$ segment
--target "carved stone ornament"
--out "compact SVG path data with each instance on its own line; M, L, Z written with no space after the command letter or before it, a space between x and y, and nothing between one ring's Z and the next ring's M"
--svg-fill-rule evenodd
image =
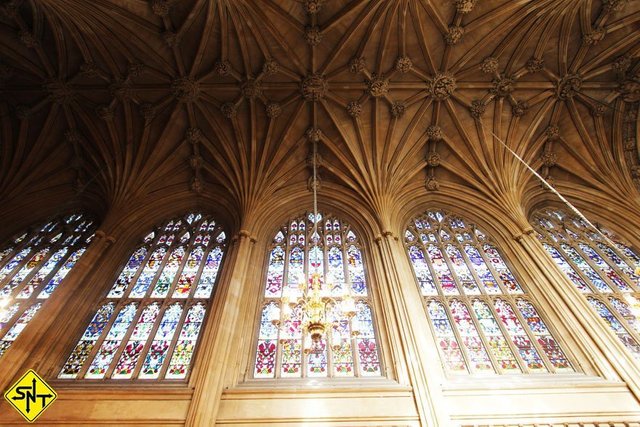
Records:
M140 77L143 73L145 68L144 64L138 63L130 63L127 69L128 76L133 78Z
M464 27L452 25L448 27L448 30L444 37L447 45L454 45L458 43L461 39L464 33Z
M241 89L241 93L244 98L249 99L261 98L263 93L261 81L251 78L250 77L247 81L242 84Z
M188 128L185 135L185 139L189 142L193 144L200 142L202 138L202 133L200 129L195 127L191 127L189 128Z
M281 111L281 107L278 103L272 102L267 105L266 109L266 113L269 118L276 118L281 115L282 109Z
M20 31L18 35L20 39L21 42L28 48L34 48L38 46L39 44L38 40L37 40L31 32L27 31Z
M313 142L319 142L322 137L322 132L320 129L311 127L313 128L309 128L306 132L305 135L308 141Z
M97 108L97 113L99 117L103 120L108 121L113 119L115 113L114 108L109 105L105 105Z
M323 99L327 91L327 83L323 75L318 73L314 73L306 76L301 83L301 91L303 98L307 101L317 101Z
M279 72L280 70L280 66L277 61L276 61L272 59L268 59L263 65L262 70L263 75L266 77L267 76L273 75Z
M580 91L583 80L581 76L577 74L568 74L563 76L561 80L556 83L556 94L559 99L564 100L571 98Z
M224 60L219 60L214 63L213 69L216 74L220 76L226 76L230 74L231 70L231 65L228 61Z
M490 90L492 94L498 97L506 97L510 95L513 91L514 87L514 80L512 77L501 74L497 77L492 80L493 86Z
M357 101L352 101L347 104L347 105L346 109L348 114L353 117L359 117L362 112L362 105Z
M120 82L115 82L109 85L109 91L112 96L120 100L127 100L132 98L133 94L133 90L130 84L126 81L118 81Z
M435 177L429 177L425 182L425 188L429 191L438 191L440 186L439 183Z
M482 62L480 65L480 68L483 73L490 74L496 73L499 67L499 63L497 58L493 57L486 57Z
M445 72L446 73L438 73L434 78L430 80L428 90L430 95L437 101L442 101L448 99L456 88L457 86L455 78L449 73Z
M164 39L166 44L170 47L175 47L178 43L178 39L176 33L172 31L165 31L162 35L163 39Z
M31 108L25 105L19 105L15 107L15 109L16 117L20 120L24 120L28 118L31 114Z
M237 113L237 109L235 104L231 102L228 102L221 105L220 109L223 116L230 119L231 118L235 117Z
M191 190L199 194L201 193L203 188L201 180L197 177L194 177L191 182L190 187Z
M516 103L512 105L512 114L516 117L520 117L524 115L530 107L527 101L517 101Z
M11 0L5 2L2 6L0 10L4 16L10 19L15 19L18 15L18 10L23 0Z
M400 118L401 117L405 114L406 110L406 104L400 101L396 101L391 104L390 109L392 117L396 118Z
M170 5L168 1L166 0L151 0L151 8L154 14L161 17L164 17L168 15L170 9Z
M184 103L188 103L196 101L200 95L200 89L199 82L191 78L187 77L181 77L176 79L172 82L171 89L174 97L180 102Z
M559 127L556 125L550 125L545 131L545 136L548 140L553 141L557 140L559 136Z
M201 156L197 155L191 155L189 161L190 165L192 169L196 170L200 169L203 163L203 159Z
M629 69L631 67L632 59L629 55L623 55L619 57L612 63L612 69L618 73L623 74L625 74Z
M545 167L552 167L556 165L557 163L557 154L551 151L547 151L542 154L542 161Z
M352 58L349 63L349 71L354 74L357 74L365 70L366 66L366 62L365 58L361 57L355 57L357 58Z
M444 137L442 130L439 126L435 125L431 125L427 128L426 132L428 139L432 141L438 141L443 139Z
M529 59L526 64L526 68L529 73L536 73L542 71L544 68L544 60L537 58L533 58Z
M155 118L156 114L156 109L154 105L149 103L145 103L141 105L140 106L140 110L142 115L145 120L145 122L149 122L153 120Z
M480 118L484 113L486 109L486 106L483 101L479 100L473 100L470 107L470 110L472 117L476 118Z
M74 99L74 92L71 86L68 82L61 80L53 80L44 84L44 88L49 94L49 99L58 104L66 104L70 102Z
M318 26L309 26L305 28L305 34L304 36L306 41L310 46L314 46L318 45L321 41L323 36Z
M411 71L413 66L412 60L407 56L401 56L396 59L395 64L395 69L399 72L403 74L407 73Z
M603 0L602 2L602 6L604 11L609 12L619 11L625 6L628 1L629 0Z
M588 45L592 46L598 43L603 40L606 34L606 30L602 27L598 27L592 31L583 35L583 42Z
M467 14L471 12L477 2L477 0L455 0L455 6L457 11L462 14Z
M304 0L304 4L305 12L310 15L314 15L318 13L322 7L324 0Z
M634 151L636 148L636 142L634 138L629 138L625 139L623 147L625 151Z
M640 78L636 78L634 79L629 79L625 81L620 85L618 89L622 96L622 98L625 102L632 103L640 101Z
M607 105L600 102L598 102L592 107L591 112L594 117L600 117L604 115L607 111Z
M80 73L88 77L95 77L99 75L99 70L97 66L94 62L86 62L80 66Z
M428 166L433 167L438 167L440 164L441 159L439 154L436 152L432 152L427 154L426 159Z
M368 87L368 91L371 96L376 97L380 97L386 95L388 92L389 81L382 75L372 74L371 79L366 81Z

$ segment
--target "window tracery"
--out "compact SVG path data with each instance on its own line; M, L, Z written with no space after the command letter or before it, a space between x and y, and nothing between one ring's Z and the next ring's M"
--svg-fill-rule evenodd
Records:
M447 371L451 373L538 373L573 372L571 364L528 294L525 287L519 283L490 239L479 229L456 216L435 210L431 210L412 220L405 233L405 245L437 340L440 353Z
M61 370L58 378L115 379L183 380L187 377L213 292L226 244L226 236L222 229L212 218L193 213L169 221L146 236L143 242L133 253L105 298L99 305L95 314Z
M538 238L555 263L574 285L586 298L589 303L635 358L640 359L640 289L638 285L640 278L634 271L634 266L640 264L640 257L628 246L614 238L608 231L603 231L609 240L592 230L582 219L559 210L545 209L534 214L533 222Z
M361 244L356 234L349 225L332 216L324 218L318 214L317 235L312 235L314 216L311 214L291 220L275 236L269 253L265 287L261 306L254 373L254 378L348 377L381 376L381 366L373 316L370 293L367 285ZM284 316L287 295L301 296L301 287L308 283L309 271L316 267L323 274L324 282L329 284L326 297L334 301L329 304L328 319L331 324L332 343L323 337L320 350L310 350L310 338L303 329L303 308L300 304L294 305L290 318ZM345 317L337 307L347 292L355 298L356 315L352 318Z
M26 232L11 240L9 244L0 251L0 356L2 356L33 318L75 265L85 251L93 236L95 227L92 221L82 215L73 214L50 221L39 228Z

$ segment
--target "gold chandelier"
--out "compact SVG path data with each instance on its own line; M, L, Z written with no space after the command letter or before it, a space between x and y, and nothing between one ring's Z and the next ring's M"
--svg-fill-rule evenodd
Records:
M319 270L320 262L317 254L322 253L319 249L319 237L317 230L320 219L317 207L317 146L314 139L312 164L313 170L312 182L313 200L313 229L311 235L312 246L308 252L314 256L310 263L313 271L307 271L307 279L298 284L297 290L285 285L282 297L281 314L278 309L271 313L271 322L283 332L284 325L292 321L292 315L295 307L301 307L301 328L306 338L304 348L305 354L324 352L323 343L327 338L333 349L337 351L341 346L342 338L339 331L340 323L339 318L345 319L351 324L351 336L358 336L360 327L358 322L356 305L349 286L345 286L343 294L338 301L331 296L332 284L324 282L324 272Z

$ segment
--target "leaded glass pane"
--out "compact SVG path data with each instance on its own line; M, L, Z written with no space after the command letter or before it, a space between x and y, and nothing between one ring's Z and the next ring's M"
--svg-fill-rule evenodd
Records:
M529 373L567 371L573 370L566 357L531 303L523 298L515 299L517 295L525 295L525 290L510 270L498 249L483 232L461 218L439 211L428 211L422 215L413 219L405 232L405 246L418 283L446 370L451 373L473 373L477 374L500 373Z
M212 219L193 213L166 223L147 235L132 253L106 297L100 304L92 320L59 374L59 378L74 379L137 379L160 380L164 379L183 380L188 376L221 264L226 238L221 228Z
M309 214L291 220L276 233L268 255L265 290L261 311L253 374L255 378L349 377L382 376L382 371L361 246L357 235L349 226L335 217ZM325 329L324 336L313 345L311 336L304 327L307 314L301 300L305 293L309 294L313 288L310 278L315 271L323 284L322 293L325 304L323 314ZM352 317L345 315L342 309L347 294L353 299ZM318 223L314 233L314 222Z

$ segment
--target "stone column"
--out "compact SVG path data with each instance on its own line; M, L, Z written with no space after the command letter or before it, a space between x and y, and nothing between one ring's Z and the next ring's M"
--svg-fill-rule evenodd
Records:
M83 255L49 298L33 319L5 354L0 365L0 389L5 389L16 378L28 369L34 369L43 377L55 377L58 373L52 371L52 367L60 356L66 342L69 338L69 325L73 323L74 319L82 318L83 312L94 308L86 303L95 292L94 288L83 286L87 277L115 240L112 236L106 236L105 231L97 230L93 240Z
M450 421L444 410L444 399L441 391L444 375L432 332L429 326L420 294L408 259L402 243L389 230L376 238L376 248L370 268L376 275L376 284L380 291L382 302L377 306L383 310L377 315L384 318L389 327L389 345L398 377L399 383L412 386L417 410L422 425L435 427L449 425Z
M233 240L228 250L227 259L224 264L224 271L216 292L213 307L205 328L205 334L201 338L201 347L198 357L199 362L194 368L191 378L190 383L195 389L186 422L186 426L210 426L215 424L222 394L227 376L227 368L232 365L233 358L238 356L231 351L236 348L233 341L242 319L243 313L243 296L248 286L247 274L255 241L246 230L241 230Z

